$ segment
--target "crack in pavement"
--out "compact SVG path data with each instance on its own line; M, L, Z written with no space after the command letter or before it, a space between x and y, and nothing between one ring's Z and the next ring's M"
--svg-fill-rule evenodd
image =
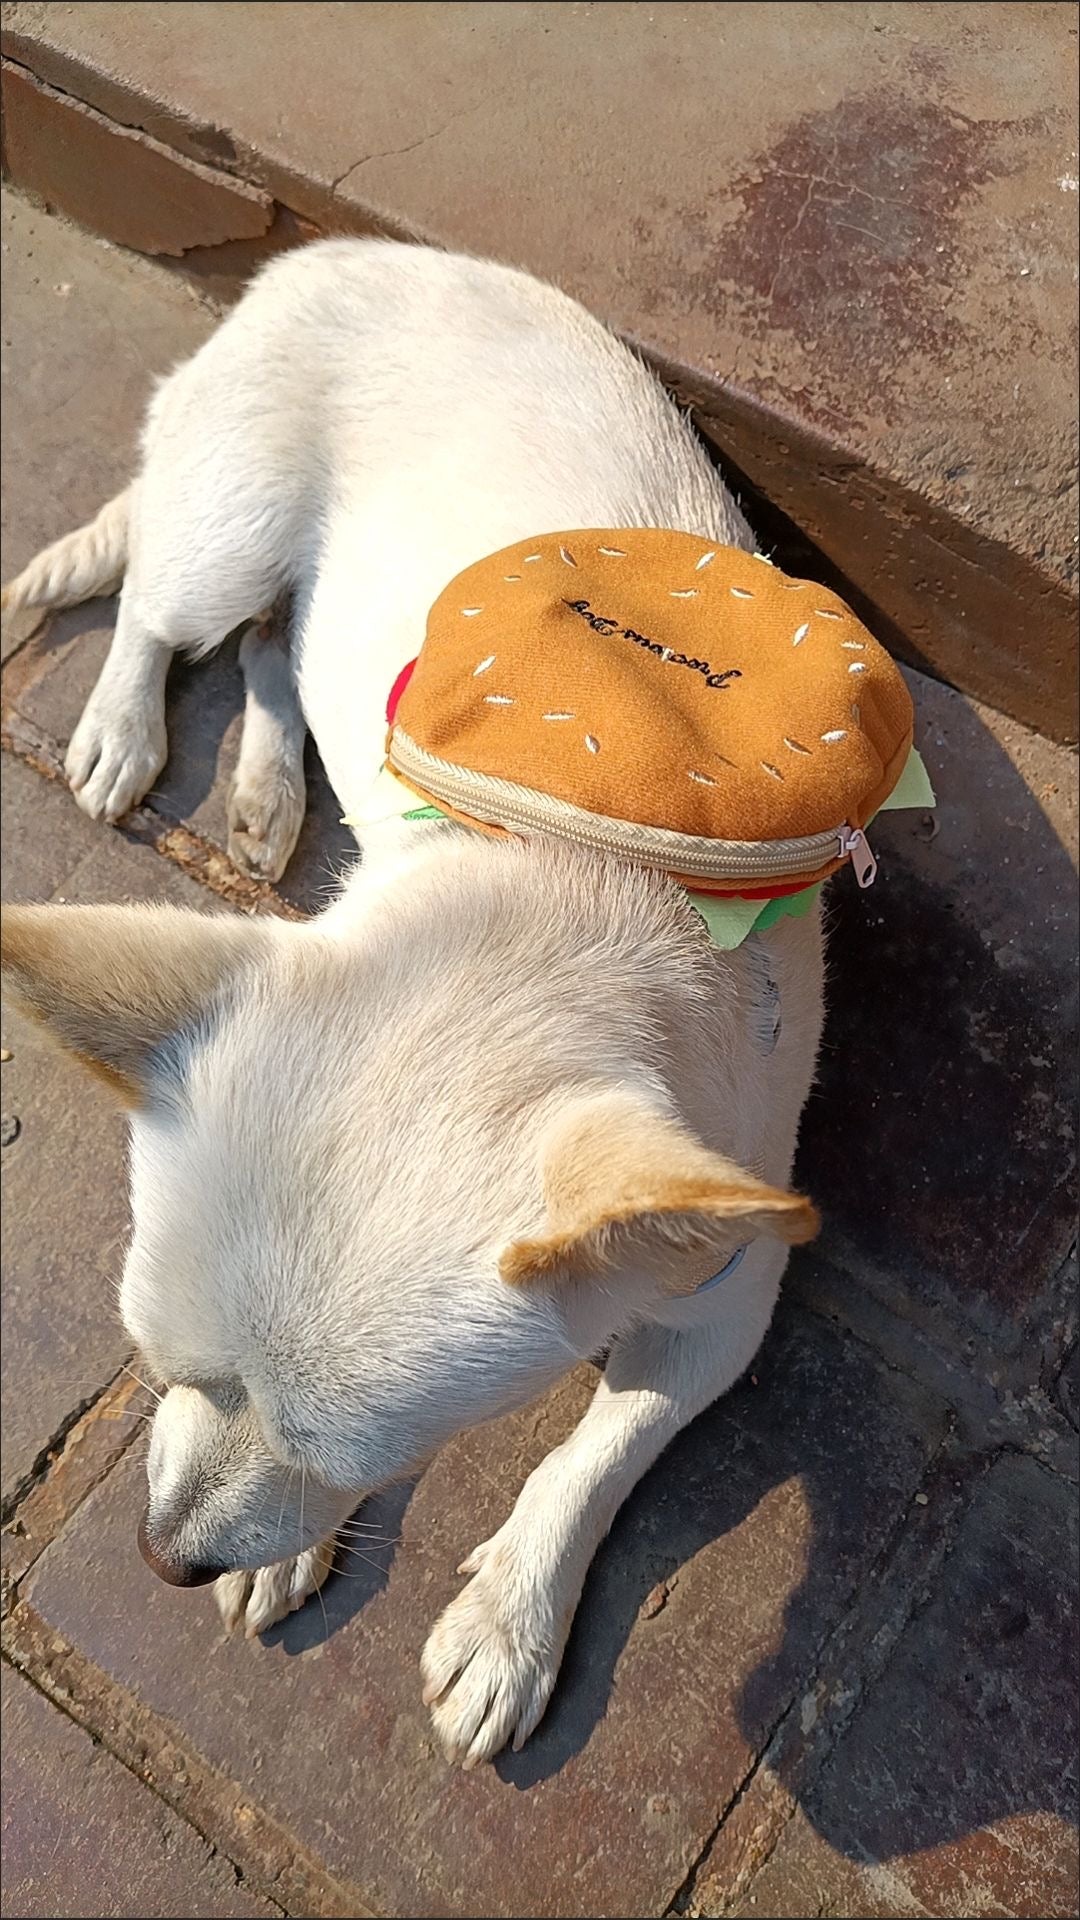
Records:
M472 105L454 114L440 126L424 134L417 139L403 146L371 152L354 161L341 173L330 181L330 192L336 192L362 167L380 158L395 157L413 152L439 138L457 122L479 111L494 95L488 94Z

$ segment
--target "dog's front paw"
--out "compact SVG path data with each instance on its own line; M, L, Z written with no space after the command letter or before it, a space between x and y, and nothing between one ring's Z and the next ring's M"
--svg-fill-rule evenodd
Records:
M214 1589L218 1609L229 1632L242 1625L246 1637L253 1638L303 1605L308 1598L322 1587L332 1568L334 1555L334 1541L328 1541L298 1555L253 1572L244 1570L223 1575L216 1581Z
M127 704L95 691L74 733L67 752L65 772L78 806L94 819L117 820L142 800L160 773L167 759L167 741L164 720L155 702L133 698Z
M428 1639L421 1661L424 1703L432 1708L434 1726L448 1758L470 1768L493 1757L511 1739L515 1752L522 1746L542 1717L556 1679L568 1623L559 1620L542 1583L532 1583L498 1536L475 1551L459 1570L475 1574L471 1582L441 1616Z

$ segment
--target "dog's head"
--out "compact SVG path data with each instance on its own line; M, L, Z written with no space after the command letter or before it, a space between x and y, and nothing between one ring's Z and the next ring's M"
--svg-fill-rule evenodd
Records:
M164 1388L151 1436L144 1549L157 1571L181 1584L275 1561L327 1536L369 1489L406 1474L456 1431L522 1404L667 1294L689 1292L754 1233L804 1240L816 1226L808 1202L762 1184L701 1143L683 1084L708 1079L722 1108L728 1008L714 990L712 958L691 915L667 883L555 849L498 843L448 831L438 855L420 854L389 889L359 877L323 917L305 925L157 908L9 908L4 917L4 974L20 1005L109 1082L130 1108L133 1232L120 1294L124 1323Z

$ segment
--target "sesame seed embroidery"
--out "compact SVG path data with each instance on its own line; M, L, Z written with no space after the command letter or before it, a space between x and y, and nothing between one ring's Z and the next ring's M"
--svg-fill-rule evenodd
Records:
M546 619L551 612L561 623L554 639L569 658L573 652L570 671L577 671L576 656L588 646L594 647L582 670L591 672L594 655L601 671L616 673L624 641L654 656L654 664L680 665L698 673L712 689L725 690L731 682L732 706L736 705L735 686L742 676L735 669L714 673L709 660L689 657L688 633L691 639L712 634L712 626L704 617L709 606L715 603L709 588L663 589L658 578L638 580L638 552L605 545L589 546L589 535L562 535L565 542L574 537L578 543L572 550L557 534L547 537L545 546L519 558L509 573L498 577L493 567L466 584L483 584L499 578L506 584L522 584L525 564L546 564L551 607L541 591L542 610ZM818 652L825 637L812 626L815 618L847 625L847 634L835 637L832 643L858 657L847 664L849 672L856 676L875 669L876 656L869 635L865 642L857 637L864 630L858 618L843 605L824 607L811 602L804 613L795 612L795 628L787 627L782 618L776 622L769 610L772 605L769 586L750 589L745 583L750 573L750 554L730 551L722 545L719 549L700 548L692 560L688 555L688 540L676 562L684 570L703 571L721 561L719 573L713 576L716 593L723 594L726 579L728 596L747 602L762 597L762 607L739 617L738 630L745 633L747 623L775 648L786 630L789 645L798 650L813 633ZM724 776L728 770L739 770L739 765L706 744L713 729L711 725L699 732L694 763L683 762L682 778L709 791L722 787L726 794L731 788ZM849 698L849 720L843 728L838 724L840 703L833 704L838 722L805 742L799 736L780 735L783 752L803 758L814 757L814 738L824 745L843 744L854 731L859 734L855 748L861 748L861 712L857 698ZM702 596L707 606L696 614L688 609L688 619L671 624L665 620L657 596L661 592L671 598L687 601ZM500 641L503 650L497 657L493 652L476 661L470 672L474 677L490 677L495 665L501 663L499 677L505 684L511 677L504 633ZM813 582L787 579L766 553L755 553L755 562L774 568L774 584L793 591L812 592ZM585 577L582 582L551 593L555 578L551 574L551 562L556 559L569 568L582 571ZM545 725L577 724L578 716L575 709L530 709ZM628 574L596 573L594 557L634 558L635 565ZM790 773L790 761L771 762L760 758L756 769L773 781L784 784ZM525 687L518 697L499 692L480 697L482 703L508 709L524 700L531 706ZM573 632L574 622L562 621L563 609L575 612L604 643L597 648L588 635ZM605 775L589 776L578 762L577 788L591 794L600 780L602 799ZM586 754L597 758L603 750L601 739L589 730L578 735ZM459 617L479 618L487 611L486 603L459 606ZM765 803L769 812L781 821L791 810L779 795L775 803ZM796 797L806 784L816 785L812 772L792 776ZM459 675L472 647L462 647L461 630L450 628L457 636L459 650L458 671ZM501 728L488 737L491 751L497 751L497 741L510 739ZM688 821L701 813L694 803L682 802L682 811ZM553 779L557 770L551 764L553 752L557 762L560 750L554 747L543 757L549 764L549 776ZM678 781L670 796L674 817L678 817ZM669 761L665 773L668 781L676 777L679 755L673 766ZM751 749L751 760L742 763L742 774L753 776L754 766ZM712 817L716 802L704 802L705 816ZM878 721L876 713L867 723L873 736ZM636 618L646 629L641 633L628 623ZM596 595L595 601L575 597L591 590ZM711 775L703 769L709 762L721 770ZM723 643L723 620L717 623L722 632L720 641L713 635L714 647ZM782 647L779 656L773 655L774 664L779 669L783 660ZM583 560L577 557L582 538L586 541ZM819 655L817 651L806 658L810 669ZM629 599L625 606L618 603L624 590ZM490 622L487 629L489 640L496 635ZM507 718L506 724L512 734L516 723ZM567 692L576 690L572 682L564 682ZM869 650L871 660L865 663L860 656ZM808 731L814 720L804 714ZM687 720L687 744L693 733ZM550 679L544 691L555 691ZM845 756L840 756L833 766L835 771ZM676 723L682 722L676 702ZM566 767L566 779L571 780L570 765ZM615 647L607 647L608 638L614 639ZM657 676L666 687L667 675ZM511 603L502 611L512 613ZM474 716L476 695L471 705ZM827 708L819 717L827 718ZM587 676L584 685L593 684ZM495 612L499 611L497 594ZM858 686L851 693L858 696ZM670 641L663 630L667 627Z

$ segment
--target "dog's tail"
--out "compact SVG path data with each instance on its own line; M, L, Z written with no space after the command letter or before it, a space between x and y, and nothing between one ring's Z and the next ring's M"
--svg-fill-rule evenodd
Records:
M28 607L56 608L75 605L92 597L117 591L127 562L129 513L132 489L128 488L103 507L94 520L44 549L0 594L0 605L6 612Z

